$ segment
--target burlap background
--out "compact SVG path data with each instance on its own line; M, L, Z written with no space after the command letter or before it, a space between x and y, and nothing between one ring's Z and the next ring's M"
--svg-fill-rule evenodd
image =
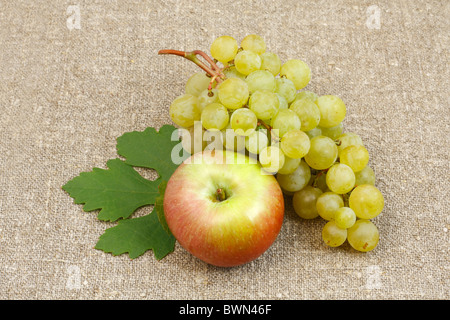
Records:
M367 299L449 299L449 293L449 85L449 1L244 1L240 2L107 0L47 1L0 0L0 299ZM374 220L381 232L381 242L375 250L366 254L357 253L346 244L337 250L323 246L320 234L324 220L303 221L296 217L289 202L282 232L272 247L256 261L240 267L225 269L209 266L191 256L177 245L174 253L157 262L151 251L133 261L125 255L114 257L93 248L101 234L113 224L98 222L95 213L85 213L60 187L83 171L105 166L107 160L116 157L115 139L125 132L169 124L168 106L175 97L183 92L185 81L198 67L181 58L156 55L160 48L208 50L214 37L226 34L240 40L249 33L258 33L266 39L268 50L278 53L282 60L299 57L310 65L313 75L309 89L321 94L337 94L347 103L348 112L344 127L361 135L371 155L370 163L377 175L377 185L386 197L385 211ZM135 215L147 213L150 208L144 208ZM80 24L75 23L79 11Z

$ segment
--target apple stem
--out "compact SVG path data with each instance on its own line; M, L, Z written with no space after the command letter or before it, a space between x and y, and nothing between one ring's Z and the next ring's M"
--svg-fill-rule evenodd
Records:
M226 198L226 194L224 189L222 188L218 188L216 191L216 199L219 201L224 201Z

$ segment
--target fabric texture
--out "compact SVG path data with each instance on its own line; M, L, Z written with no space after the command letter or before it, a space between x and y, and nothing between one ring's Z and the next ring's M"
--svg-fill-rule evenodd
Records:
M449 43L450 3L446 1L277 1L140 1L136 0L78 1L0 1L0 299L449 299L449 189ZM208 53L210 44L217 36L230 35L240 41L245 35L254 33L264 36L268 50L277 53L283 62L296 57L311 67L312 79L307 89L320 94L336 94L348 105L344 131L360 134L370 154L370 165L376 173L376 185L385 196L385 209L374 221L382 235L378 247L367 254L356 252L347 243L338 248L326 247L320 237L325 220L300 220L287 199L285 219L280 235L268 251L255 261L239 267L221 268L210 266L193 257L177 244L173 253L158 262L151 251L132 261L127 255L115 256L93 249L99 236L115 223L99 222L95 212L86 213L61 188L68 180L95 167L105 168L107 160L117 157L116 138L126 132L171 124L168 108L173 99L183 93L186 79L200 68L179 57L157 55L159 49L202 50ZM138 209L135 216L148 213L151 207ZM143 172L149 178L155 173Z

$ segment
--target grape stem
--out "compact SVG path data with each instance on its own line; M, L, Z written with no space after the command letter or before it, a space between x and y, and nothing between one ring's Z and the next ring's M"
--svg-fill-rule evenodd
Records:
M193 62L197 65L213 78L210 85L212 88L212 83L215 81L220 84L225 78L221 68L204 52L200 50L196 50L188 52L186 51L182 51L169 49L159 50L158 54L168 54L180 56L185 58ZM209 66L198 58L197 55L201 56L209 65Z
M213 60L204 52L200 50L195 50L190 53L196 55L198 55L197 54L201 56L209 63L210 63L211 67L218 73L218 76L221 72L221 70L217 65L214 60Z
M274 140L280 141L281 139L273 132L272 131L272 127L266 123L262 120L258 120L258 123L256 124L264 126L269 132Z
M349 196L351 192L350 192L346 194L343 194L342 196L344 202L344 206L346 207L349 207Z
M317 187L317 183L320 176L321 177L322 175L327 173L328 169L323 169L325 170L321 170L319 171L314 179L312 186L315 187Z
M216 81L216 80L218 76L219 75L216 75L212 77L208 87L208 91L211 92L213 85L214 81Z

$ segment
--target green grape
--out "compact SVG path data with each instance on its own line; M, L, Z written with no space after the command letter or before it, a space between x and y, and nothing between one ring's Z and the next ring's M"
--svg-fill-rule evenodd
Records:
M286 78L276 78L275 82L276 82L275 92L281 95L285 98L288 103L290 103L295 99L297 92L294 83L290 80Z
M203 110L201 114L201 121L204 128L208 130L221 130L226 127L229 121L229 117L228 110L222 104L218 103L213 103L206 106Z
M264 40L261 36L254 34L250 34L252 35L247 35L241 42L241 46L244 50L248 50L253 52L259 55L264 53L266 50L266 45Z
M242 108L234 111L231 116L230 122L232 127L238 135L248 136L256 130L258 120L254 112L247 108Z
M173 122L177 125L186 128L193 126L195 121L199 121L201 118L201 111L198 105L198 100L196 96L189 94L185 94L178 97L174 100L170 106L169 111L170 116Z
M276 85L275 78L269 71L263 70L256 70L248 75L245 80L248 86L250 93L252 93L258 90L276 91L275 90Z
M349 132L343 134L336 139L336 144L337 142L339 157L341 153L346 147L353 145L359 145L363 146L363 144L362 140L360 136L354 133Z
M210 85L211 78L209 77L204 73L194 73L187 81L185 87L185 92L186 94L190 94L195 96L199 96L204 90L208 89L209 83Z
M317 209L316 204L318 198L323 192L318 188L313 187L307 186L302 189L298 191L293 194L293 200L292 198L294 210L298 216L304 219L313 219L319 216Z
M270 72L275 76L279 73L281 66L281 61L277 54L269 52L264 53L260 55L261 60L261 64L260 69L262 70L266 70Z
M309 166L317 170L323 170L328 168L332 166L336 160L338 155L337 147L334 141L328 137L322 136L317 136L310 140L310 148L308 154L304 157Z
M237 71L235 67L233 66L234 67L229 67L224 69L223 72L227 79L228 78L238 78L242 80L245 80L246 76Z
M337 247L343 244L347 238L347 230L341 228L336 225L335 221L330 221L325 224L325 225L322 230L322 238L323 240L328 246L333 247Z
M384 207L384 199L382 194L376 186L365 184L367 185L360 185L353 189L350 195L349 200L349 206L355 213L358 218L363 219L370 219L374 218L379 215L382 211Z
M306 133L310 139L314 138L314 137L322 135L322 133L321 128L317 127L314 127L316 128L310 130L304 133Z
M257 130L252 132L249 136L245 137L245 148L251 153L256 154L260 154L261 150L267 147L269 143L266 130Z
M212 57L217 60L225 64L234 59L237 53L238 49L238 43L233 37L229 36L222 36L215 39L211 45L210 50Z
M218 89L218 93L219 99L222 104L229 109L236 109L240 108L247 103L249 96L249 91L246 82L238 78L229 78L221 83Z
M353 171L350 167L346 165L341 163L337 163L330 167L327 172L326 177L326 183L330 190L334 192L339 194L343 194L347 193L351 191L355 185L355 175Z
M301 159L299 158L291 158L285 155L285 161L283 167L278 170L278 173L281 174L290 174L294 172L297 168L299 166Z
M181 129L181 141L183 149L192 154L203 151L206 146L206 142L203 137L205 131L200 122L196 121L193 126L186 129Z
M237 71L247 76L248 75L253 72L260 69L261 63L261 59L259 55L251 51L243 50L236 55L234 62Z
M276 94L279 100L279 110L286 109L290 108L289 107L289 106L286 99L282 96L277 93L278 94Z
M300 60L296 59L292 59L285 62L282 66L280 70L280 76L284 76L293 82L297 90L304 88L309 82L311 78L311 72L309 66L304 62Z
M203 110L205 106L210 104L213 103L219 102L218 95L218 91L217 89L213 89L210 91L207 89L203 91L198 95L198 105L201 111L202 110Z
M316 205L318 213L323 219L328 220L333 220L335 216L335 212L340 208L344 206L344 202L342 196L333 192L324 192L317 200Z
M302 131L309 131L317 127L320 121L321 117L319 109L315 103L308 99L299 99L290 104L289 109L295 112L299 117L302 125L301 128Z
M324 128L330 128L338 125L344 120L346 113L346 107L343 101L339 97L332 95L325 95L319 97L315 102L319 108L321 117L320 120L319 125Z
M268 146L260 151L259 156L259 160L262 167L266 172L273 174L277 172L281 167L283 167L285 161L285 157L282 151L276 146Z
M250 96L249 103L249 108L256 114L257 118L264 121L269 120L276 115L279 109L279 100L277 94L273 92L267 91L256 91Z
M334 140L338 139L342 134L343 128L343 124L342 122L336 126L330 128L326 128L318 127L321 129L322 133L322 135L329 137Z
M365 168L369 161L369 153L365 147L360 145L351 145L342 150L340 154L340 162L346 164L351 167L354 172L359 172Z
M288 109L279 110L275 117L273 117L271 121L271 125L272 129L278 130L277 136L281 138L288 132L292 130L299 130L301 126L300 120L296 113Z
M372 168L367 165L365 168L360 171L355 173L355 179L356 177L355 185L359 185L366 184L375 185L375 174Z
M344 229L347 229L353 226L356 220L356 216L354 212L351 208L347 207L341 207L335 212L335 216L334 219L336 223L337 226Z
M299 100L304 99L308 99L314 102L318 99L319 96L315 93L311 91L305 91L307 90L298 92L293 102Z
M230 150L237 152L241 151L245 149L245 136L241 136L235 133L235 131L231 128L231 124L228 124L227 128L220 131L222 135L221 138L222 143L225 148L225 149Z
M282 189L291 192L295 192L300 190L304 188L308 183L311 177L311 171L309 167L305 162L306 161L301 160L299 165L293 173L289 174L277 174L277 180L280 185Z
M370 220L361 219L356 221L352 227L348 229L348 241L351 246L356 250L363 252L367 252L373 250L377 245L379 241L379 233L378 229Z
M294 129L289 131L283 135L281 139L281 143L280 143L282 151L288 156L292 158L301 158L305 156L308 152L310 148L310 140L308 136L302 131L298 129Z

